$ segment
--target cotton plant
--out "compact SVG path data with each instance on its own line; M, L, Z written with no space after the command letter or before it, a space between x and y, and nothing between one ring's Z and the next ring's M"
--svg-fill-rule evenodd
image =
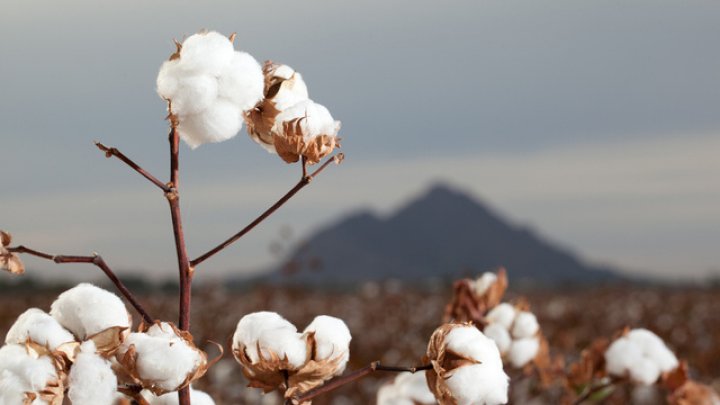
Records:
M318 316L300 333L295 326L277 313L264 311L249 314L242 317L238 324L233 337L232 350L236 359L241 365L250 387L260 388L267 392L278 389L283 390L287 399L300 395L321 385L326 381L341 374L345 370L349 357L350 332L345 323L340 319L328 316Z
M656 383L660 378L662 374L674 370L679 364L678 360L674 354L657 335L646 329L639 328L627 331L621 336L611 343L605 354L606 371L611 376L628 378L637 384L650 385Z
M508 392L509 378L504 371L500 353L495 343L472 324L450 323L439 327L431 336L426 356L432 367L426 374L428 385L440 405L489 405L504 404L508 402Z

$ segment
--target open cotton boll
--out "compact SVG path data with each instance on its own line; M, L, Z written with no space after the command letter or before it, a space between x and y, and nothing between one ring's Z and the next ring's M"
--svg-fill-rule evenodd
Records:
M117 385L117 378L112 369L111 363L95 353L96 349L94 341L86 341L80 347L80 351L75 360L70 371L69 378L69 387L68 396L73 405L84 405L107 404L112 404L116 395Z
M172 109L173 113L183 116L198 113L203 111L209 109L216 100L218 96L218 80L214 77L206 75L197 75L179 78L176 83L177 88L175 94L172 98Z
M183 41L180 53L180 63L182 68L190 72L202 72L218 76L233 57L234 48L232 43L229 38L215 31L203 32L192 35Z
M144 382L146 387L152 386L155 390L161 392L174 391L206 364L206 358L204 353L195 347L176 331L171 324L165 323L153 324L145 333L130 333L118 350L118 360L136 377ZM132 346L134 350L135 357L128 360L126 355Z
M306 362L307 349L305 341L294 325L277 314L272 312L258 312L246 315L239 321L233 339L233 350L239 350L243 348L253 364L263 360L270 360L273 354L281 359L287 358L289 365L296 368L300 367ZM259 345L260 353L256 350Z
M50 350L54 350L62 344L75 341L75 337L68 331L61 326L52 316L37 308L30 308L20 315L16 321L11 327L6 336L5 342L8 344L20 344L25 343L28 339L43 346L47 346Z
M473 284L473 289L476 295L481 296L495 283L497 279L497 274L490 272L486 272L480 276Z
M467 326L465 327L458 327L451 330L446 338L447 349L461 355L467 356L471 358L482 362L486 364L499 365L502 367L502 360L498 349L494 341L487 337L474 326Z
M514 338L528 338L534 336L539 330L539 325L536 316L532 313L525 311L521 311L517 313L515 318L512 330L512 334Z
M497 323L492 323L485 327L483 332L486 336L494 341L497 346L499 351L504 354L504 353L508 352L512 343L512 339L508 331L501 325Z
M674 354L659 337L649 330L640 328L631 330L627 335L628 339L635 342L642 348L644 355L652 359L658 366L662 372L670 371L676 368L679 364L677 358Z
M314 332L314 337L316 344L315 351L315 360L324 360L333 357L342 356L345 363L349 357L349 344L351 340L351 335L347 326L343 320L330 316L322 315L317 317L304 329L304 334Z
M181 117L179 124L177 129L181 138L193 149L205 143L212 142L221 142L229 139L235 136L242 126L242 112L237 106L229 101L221 99L216 99L207 109L199 113Z
M516 368L521 368L533 360L537 356L540 346L539 340L535 337L525 338L514 340L511 345L510 349L508 353L508 358L512 366Z
M515 318L516 312L515 308L511 305L507 303L501 303L488 312L486 318L489 323L497 324L501 325L504 329L510 330L511 327Z
M59 378L52 359L47 356L31 356L24 345L10 344L0 348L0 404L19 404L44 405L48 402L39 398L31 402L26 402L26 392L38 397L41 391L49 392L45 397L52 396L52 389L59 386ZM58 395L62 395L62 389L55 393L56 400Z
M489 405L496 404L505 404L508 400L508 396L507 392L508 384L508 377L503 373L498 373L497 368L483 363L456 368L446 381L448 387L457 401L457 405L462 405L485 404Z
M179 67L179 60L177 59L166 61L162 64L156 80L156 90L160 97L166 100L169 100L173 98L177 92L179 87L178 84L184 73Z
M146 396L145 396L150 405L179 405L179 400L177 392L171 392L160 396L156 396L148 392ZM215 405L214 400L206 393L202 391L192 389L192 386L190 389L190 397L192 405Z
M305 100L296 104L282 112L277 116L273 131L278 134L284 134L283 123L292 121L298 119L302 119L300 125L304 139L308 141L314 137L322 135L335 136L339 130L340 126L340 122L334 120L327 108L310 100Z
M616 340L609 346L605 353L606 369L609 374L617 376L625 376L632 365L638 363L642 358L642 348L634 342L624 337Z
M661 371L658 365L650 358L645 357L638 360L629 370L631 379L639 383L646 385L652 385L658 380L661 374Z
M244 111L251 109L263 98L263 93L264 81L262 69L260 65L250 54L243 52L235 51L229 63L222 71L219 77L218 86L218 95L230 101Z
M75 335L79 340L85 340L93 335L113 327L130 328L130 316L121 299L112 293L87 283L83 283L62 293L52 304L50 314L54 318L64 327Z

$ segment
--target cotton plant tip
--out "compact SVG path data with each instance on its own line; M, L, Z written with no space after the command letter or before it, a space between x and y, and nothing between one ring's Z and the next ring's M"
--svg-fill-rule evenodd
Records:
M484 328L483 332L486 336L494 341L497 346L499 351L503 355L509 351L513 341L508 330L498 323L491 323Z
M29 340L42 346L46 346L51 350L55 350L60 346L66 343L70 343L75 341L74 335L61 326L56 319L38 308L30 308L20 315L7 333L5 341L8 344L23 344Z
M540 349L540 340L536 337L529 338L524 338L513 340L508 353L508 359L513 367L517 368L521 368L535 359Z
M131 317L121 299L112 293L87 283L82 283L60 294L51 306L50 315L58 321L60 325L74 334L77 339L83 341L95 335L113 328L130 330L131 322Z
M157 394L178 390L203 375L207 369L207 355L195 346L189 333L181 331L169 323L162 323L158 322L149 327L145 332L132 333L128 336L120 347L116 356L119 363L135 378L141 381L143 386Z
M671 371L678 367L678 360L657 335L645 329L634 329L617 339L610 345L605 353L606 371L611 375L619 377L629 377L634 381L641 384L650 385L655 383L662 373Z
M488 312L486 319L488 323L494 324L498 324L507 330L510 330L516 315L516 310L511 304L507 303L500 303Z
M539 330L539 324L536 317L533 313L525 311L521 311L517 313L514 321L512 329L512 333L513 337L517 339L528 338L533 336L537 334Z
M274 145L277 153L287 163L297 162L302 156L308 163L313 164L317 163L323 158L331 153L335 147L339 147L339 139L337 135L340 128L340 122L334 120L327 108L309 99L298 103L278 114L272 129Z
M486 272L480 276L473 284L473 289L476 295L481 296L497 281L497 275L492 272Z
M158 396L157 396L147 391L144 396L149 404L150 405L179 405L179 400L177 392L172 392ZM190 397L192 405L215 405L214 400L206 393L202 391L196 390L191 387L190 390Z
M435 397L428 387L424 373L419 372L415 373L404 372L399 374L391 383L383 385L378 391L377 398L377 405L429 405L436 404Z
M0 404L17 405L29 404L34 405L59 404L62 402L64 387L63 389L62 377L58 372L54 361L49 355L40 355L34 352L24 345L10 344L0 348Z
M192 149L206 143L225 141L235 136L242 127L244 112L252 108L262 99L264 83L262 69L259 63L248 53L235 51L230 39L216 32L200 32L187 38L180 47L180 51L176 53L167 61L162 64L156 80L157 91L160 97L170 102L170 107L179 135Z
M93 341L87 341L82 344L69 373L69 386L68 397L71 401L73 405L83 405L112 404L116 396L118 381L110 362L96 353L96 348Z
M494 342L471 324L450 323L440 326L432 335L428 346L427 357L433 366L432 370L426 370L427 383L440 405L465 405L484 404L491 405L508 403L508 377L504 372L499 350Z

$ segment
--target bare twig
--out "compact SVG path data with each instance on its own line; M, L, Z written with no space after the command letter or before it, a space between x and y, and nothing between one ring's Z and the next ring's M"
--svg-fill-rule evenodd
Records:
M243 229L207 252L190 261L190 266L193 268L224 249L241 238L255 227L266 219L289 200L302 189L306 186L328 166L332 163L338 163L342 161L344 156L341 152L327 160L317 169L308 175L306 172L306 166L303 161L303 176L294 187L289 190L286 194Z
M99 142L95 142L95 144L100 150L104 152L106 157L109 158L114 156L126 164L166 193L170 191L169 187L130 159L117 149L113 147L108 147L103 144Z
M413 373L420 371L432 369L432 365L430 364L414 367L408 367L386 366L381 365L379 361L376 361L371 363L367 366L352 372L344 376L337 378L322 386L307 392L295 398L297 402L301 404L323 394L330 392L364 377L376 371L399 372L409 372Z
M145 322L153 324L154 320L136 299L133 295L111 269L100 255L84 256L54 255L42 252L20 245L20 246L8 248L8 251L17 253L26 254L53 261L58 264L77 263L86 263L94 265L102 270L120 292L141 316Z

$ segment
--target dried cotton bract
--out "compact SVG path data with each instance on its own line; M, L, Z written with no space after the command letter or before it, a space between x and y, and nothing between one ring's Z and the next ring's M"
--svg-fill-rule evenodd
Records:
M436 404L435 397L428 387L425 374L420 372L415 373L400 373L391 383L384 385L378 390L377 397L377 405L431 405Z
M201 377L207 370L207 355L195 346L189 333L180 330L170 323L157 322L144 331L129 334L117 352L117 360L131 376L138 380L144 388L148 389L158 395L183 388L191 382Z
M12 274L19 275L23 274L25 269L23 264L18 255L10 252L6 249L11 244L12 238L10 234L0 230L0 269L10 272Z
M659 337L647 329L633 329L628 332L613 342L605 353L606 369L609 374L618 377L629 377L635 382L647 385L654 384L663 373L671 371L678 366L678 360Z
M171 112L177 120L177 130L181 138L192 148L210 142L220 142L234 137L241 129L244 112L254 107L263 98L263 74L259 63L249 54L235 50L230 39L216 32L201 32L187 38L169 60L163 63L157 78L157 92L164 99L170 102Z
M250 382L251 387L261 388L268 393L286 383L284 373L288 374L288 385L285 392L287 398L307 391L320 385L325 381L343 372L349 358L349 345L351 338L350 332L344 322L337 318L326 316L317 316L301 335L295 326L274 312L259 312L245 315L239 322L233 337L233 353L238 362L243 366L243 372Z
M508 403L508 377L503 370L503 366L500 354L495 343L484 335L473 324L455 324L442 325L432 335L428 346L427 357L434 368L426 371L427 383L440 405L491 405Z

